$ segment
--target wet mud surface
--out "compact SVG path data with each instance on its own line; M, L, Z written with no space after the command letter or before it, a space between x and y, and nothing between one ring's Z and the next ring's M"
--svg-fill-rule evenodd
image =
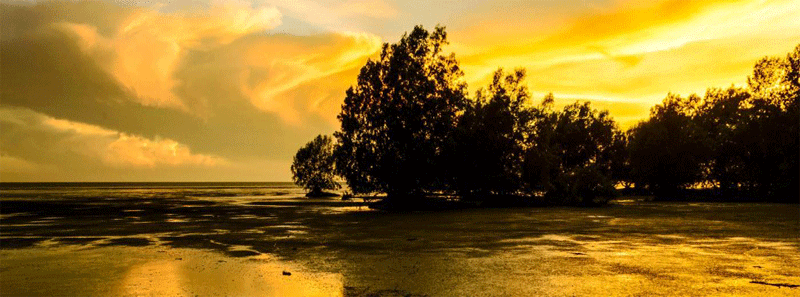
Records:
M80 193L3 192L0 202L0 267L3 295L161 295L228 295L295 296L545 296L604 295L610 296L751 295L797 296L800 292L800 212L797 205L710 203L649 203L625 201L601 208L534 208L472 209L426 212L389 213L369 210L361 202L302 198L297 189L279 190L196 191L171 189L158 192ZM160 280L128 291L131 275L141 276L138 282ZM173 275L176 280L166 285L157 275ZM87 284L106 279L98 288ZM173 288L170 292L146 290L150 289ZM281 274L287 269L295 271L289 275Z

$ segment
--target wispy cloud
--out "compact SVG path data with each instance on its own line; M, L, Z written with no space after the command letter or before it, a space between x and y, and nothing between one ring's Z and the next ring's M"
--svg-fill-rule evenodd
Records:
M549 20L533 19L519 21L505 33L516 38L501 38L502 42L494 43L491 38L472 40L471 33L479 37L481 28L471 28L462 32L456 31L454 48L465 53L461 58L469 83L474 86L486 83L494 67L525 67L529 69L531 89L537 93L555 92L557 98L582 98L596 101L641 103L648 105L658 102L669 92L685 93L704 92L705 88L743 84L755 61L766 55L782 54L791 50L800 38L800 17L800 7L793 1L762 1L758 0L716 1L661 0L648 2L630 1L617 1L593 6L584 11L573 11ZM611 107L611 115L630 114L629 110ZM553 25L548 29L536 23L545 21ZM641 119L647 115L646 108L636 116ZM527 22L535 29L528 30Z
M358 29L358 18L377 19L386 19L394 17L399 13L393 4L383 0L355 0L335 1L325 0L321 1L305 0L267 0L264 2L274 5L283 11L288 15L304 21L305 22L323 27L329 30L340 31L350 31Z
M0 108L0 113L5 131L2 151L16 155L25 154L30 145L44 151L39 153L54 156L66 154L75 154L84 156L91 160L98 160L106 165L121 167L146 167L150 168L166 166L170 167L181 166L210 167L224 165L228 163L223 157L193 153L187 146L167 138L159 138L153 139L112 130L94 125L54 118L25 109L11 108ZM31 168L31 162L14 162L3 166L22 166L23 171ZM25 141L18 141L6 133L25 134L29 139Z
M83 20L79 23L67 16L62 20L54 21L53 26L73 37L84 53L119 82L124 87L132 91L140 104L153 106L177 108L189 112L197 112L183 99L176 95L173 90L181 83L174 76L185 57L193 51L206 51L226 45L241 37L254 32L263 32L280 24L281 14L273 7L263 7L255 9L243 5L231 4L220 4L202 12L182 12L164 13L147 9L132 9L115 27L113 31L103 34L98 31L99 24L103 20ZM60 7L47 7L52 10Z
M119 179L152 169L164 173L158 178L171 179L174 174L227 180L254 177L288 180L291 157L298 147L317 134L333 132L338 126L336 119L347 88L355 83L358 72L368 58L375 57L384 41L391 42L417 24L448 26L450 49L456 53L472 90L485 85L496 68L527 67L529 86L535 98L552 91L560 105L587 98L627 126L648 115L648 108L669 93L704 92L707 87L743 84L754 62L763 56L787 53L800 41L800 6L793 0L716 0L696 1L680 0L634 1L630 0L500 1L401 1L397 0L299 1L268 0L236 1L155 1L109 2L105 1L43 2L28 4L0 3L0 74L0 110L13 112L3 118L0 147L4 164L13 164L25 172L73 166L86 175L118 174ZM247 163L282 167L275 172ZM209 169L198 172L180 171L198 166ZM149 171L141 179L158 176Z
M20 175L18 174L27 175L39 175L46 172L54 170L44 165L38 164L25 160L18 157L12 156L5 153L0 153L0 164L3 164L0 167L0 181L4 181L2 177L7 174Z
M285 122L294 125L300 125L309 118L301 116L303 112L318 113L322 116L334 120L333 115L339 111L328 108L332 99L337 108L345 88L354 81L354 77L340 75L341 72L360 68L369 56L373 55L379 50L382 43L380 39L368 34L346 33L335 33L323 35L304 37L280 36L256 37L245 40L231 47L224 55L230 55L230 60L223 60L228 66L238 64L232 74L238 77L242 93L259 109L279 115ZM298 94L293 91L313 83L319 83L320 79L331 80L335 85L334 89L337 98L333 98L325 92L311 92ZM326 83L318 87L327 87Z

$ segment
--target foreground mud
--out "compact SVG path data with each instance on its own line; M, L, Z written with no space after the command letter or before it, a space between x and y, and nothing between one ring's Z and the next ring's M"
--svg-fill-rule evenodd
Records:
M629 296L721 295L738 296L798 296L800 281L800 214L796 205L762 204L650 203L622 202L603 208L549 208L471 209L433 212L387 213L372 211L355 202L343 202L333 199L306 200L293 192L277 195L255 191L230 195L213 192L167 192L136 195L7 195L2 198L0 267L1 295L134 296L192 296L239 295L262 296L563 296L584 295Z

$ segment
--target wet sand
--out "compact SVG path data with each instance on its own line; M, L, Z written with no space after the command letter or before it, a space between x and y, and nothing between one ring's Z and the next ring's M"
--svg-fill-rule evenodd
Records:
M546 208L470 209L432 212L390 213L371 211L356 203L327 199L305 200L294 192L273 196L255 192L244 195L211 195L204 193L157 195L147 194L94 197L90 195L48 196L4 195L0 220L0 293L4 296L387 296L684 296L707 295L742 296L798 296L800 281L800 211L797 205L623 202L602 208Z

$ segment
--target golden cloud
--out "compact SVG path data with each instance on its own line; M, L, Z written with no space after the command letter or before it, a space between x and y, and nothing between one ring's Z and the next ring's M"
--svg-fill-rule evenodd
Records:
M168 14L149 9L130 9L129 13L115 22L116 26L111 32L104 34L99 32L98 27L102 26L103 19L90 20L83 19L84 23L77 23L68 16L52 25L73 37L82 50L126 88L132 91L139 103L148 106L176 108L189 112L195 112L187 102L175 94L174 90L180 83L174 76L183 59L192 51L205 51L226 45L243 36L256 32L268 30L280 24L281 14L273 7L265 7L254 9L242 4L220 4L202 12L177 12Z
M384 19L395 16L399 13L394 6L382 0L356 0L334 1L289 0L269 0L266 2L286 10L287 14L303 20L312 24L321 25L330 30L340 31L343 30L353 30L348 23L357 17L362 17Z
M3 153L4 154L0 154L0 164L3 164L0 167L0 172L7 174L37 174L50 169L45 166L38 164L13 156L8 155Z
M75 1L19 5L0 3L2 50L2 98L4 106L29 107L30 118L17 110L12 118L3 113L2 146L3 160L32 170L43 164L81 164L89 159L99 163L82 173L90 175L101 169L116 168L120 177L128 175L129 168L138 168L142 179L152 178L152 168L179 170L178 166L216 168L191 175L217 179L257 177L263 166L230 169L243 163L287 164L296 148L316 134L333 132L345 89L356 82L359 68L380 50L382 39L377 35L344 31L379 32L392 36L401 28L409 29L418 23L449 25L449 39L473 90L485 85L496 68L526 67L529 73L528 84L536 98L553 91L559 105L589 99L598 108L606 108L625 127L646 116L649 108L669 93L703 93L706 88L743 84L755 61L765 55L783 55L800 41L800 7L792 0L687 1L683 0L581 2L581 5L500 3L493 1L480 4L449 5L432 11L432 5L397 5L384 0L312 1L267 0L263 6L242 2L217 2L199 7L193 2L121 5L109 2ZM324 32L305 36L276 34L275 27L284 32ZM276 179L289 179L288 166L283 166ZM73 158L53 150L72 150ZM280 26L285 14L286 28Z
M188 166L211 167L228 164L226 159L216 156L192 153L188 147L173 140L164 138L151 139L144 137L116 131L93 125L55 118L24 109L0 108L0 114L4 123L4 128L17 129L23 131L34 139L40 139L43 143L33 143L37 146L52 149L51 154L60 154L66 151L76 153L115 167L165 167ZM4 144L4 150L19 149L7 146L14 142ZM24 164L20 162L13 162L9 164ZM25 164L25 168L32 167Z
M226 164L225 160L219 157L197 154L193 154L188 147L170 139L158 139L152 140L137 136L120 133L117 138L112 141L102 148L99 152L103 161L110 165L123 166L127 166L131 165L135 166L154 167L163 165L168 166L181 166L188 165L206 167L221 165Z
M248 39L235 47L230 48L235 58L230 63L243 63L238 66L239 85L243 94L259 109L276 114L285 122L294 125L299 125L308 119L301 114L315 114L332 120L338 111L332 114L330 109L321 108L323 101L335 100L337 106L343 98L331 98L327 92L313 92L298 94L294 91L312 83L322 83L316 87L326 88L343 97L344 91L355 80L355 76L338 74L362 67L369 56L375 55L383 43L380 38L367 34L345 33L334 33L309 37L275 36ZM328 83L321 82L324 78Z
M800 8L795 1L780 0L774 1L741 0L733 1L715 1L660 0L651 2L619 1L609 6L563 16L559 19L547 20L554 26L548 31L540 24L531 24L536 30L529 30L522 20L508 30L515 38L501 38L502 42L496 42L491 39L470 39L479 28L470 28L463 32L454 32L454 47L456 51L462 50L467 54L459 56L471 87L485 85L496 67L512 68L521 66L528 69L530 88L536 93L554 92L557 98L581 99L605 102L622 102L635 103L638 116L631 115L630 106L617 104L608 105L613 116L624 116L626 121L647 116L647 109L637 106L657 104L668 92L683 93L703 93L707 87L722 87L744 83L755 62L763 56L782 54L792 49L800 36Z
M266 31L280 24L281 14L275 7L250 8L249 4L220 4L201 11L180 11L164 13L152 8L118 8L113 20L102 14L92 17L94 11L110 5L90 2L81 4L53 2L26 9L36 12L65 10L71 13L56 13L44 19L39 27L50 29L70 37L81 52L131 94L130 98L140 105L175 109L204 118L219 112L216 108L228 101L243 97L254 107L269 114L274 114L287 124L298 126L306 120L321 118L330 126L334 120L336 112L328 107L340 105L341 99L330 94L344 95L344 90L355 80L355 75L343 77L338 74L345 72L351 73L379 50L382 42L379 37L367 33L335 32L310 36L270 35ZM306 84L327 80L328 91L299 94L297 89L307 89ZM212 83L214 88L198 87ZM373 1L370 5L381 6Z

